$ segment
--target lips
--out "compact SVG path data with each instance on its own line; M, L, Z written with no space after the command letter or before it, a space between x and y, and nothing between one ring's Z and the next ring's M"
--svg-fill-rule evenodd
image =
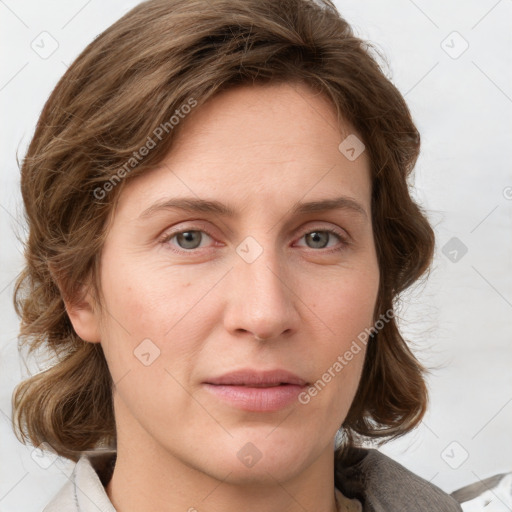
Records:
M204 389L217 400L237 409L253 413L271 413L276 412L296 404L299 395L308 383L300 377L286 370L280 369L269 371L259 371L251 369L244 369L225 374L221 376L208 379L203 384Z
M275 387L281 385L289 385L304 386L308 384L306 381L293 373L283 369L279 369L270 371L260 371L249 369L244 369L225 374L221 376L207 379L205 382L207 384L223 386L244 386L256 388L264 388Z

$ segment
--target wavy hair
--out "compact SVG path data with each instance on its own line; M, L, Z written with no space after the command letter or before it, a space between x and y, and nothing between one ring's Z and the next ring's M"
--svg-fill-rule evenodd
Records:
M332 101L340 122L349 121L363 141L370 159L372 187L371 212L380 272L380 285L373 317L393 309L398 295L426 273L432 262L435 235L425 215L409 194L408 179L419 155L420 137L405 101L378 63L379 52L373 45L357 37L330 0L151 0L141 3L96 37L69 67L47 100L21 167L21 187L28 233L25 244L25 264L15 283L14 304L21 321L18 346L30 355L40 349L52 358L51 366L19 383L12 394L13 428L19 441L37 446L46 442L59 454L76 462L84 450L116 446L116 428L112 399L112 381L100 343L86 343L76 335L66 311L64 299L78 302L82 283L91 282L94 293L100 298L99 263L108 223L125 183L163 161L183 123L170 127L169 119L193 98L199 106L221 91L241 85L285 82L306 84ZM383 443L415 429L426 411L428 396L423 367L408 347L393 318L369 340L359 387L346 419L340 427L346 438L336 455L342 457L366 438ZM169 127L147 156L121 171L154 132L163 125Z

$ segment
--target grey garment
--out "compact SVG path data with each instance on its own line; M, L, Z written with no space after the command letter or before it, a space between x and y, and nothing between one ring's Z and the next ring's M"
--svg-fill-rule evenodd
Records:
M363 512L462 512L459 502L433 484L413 473L397 462L375 449L354 448L343 464L337 457L335 467L335 485L346 497L359 499L363 505Z
M458 512L462 510L457 501L437 487L411 472L401 465L377 450L359 448L352 451L350 460L343 464L337 457L335 469L335 485L346 497L359 499L363 505L363 512ZM54 498L45 508L43 512L116 512L107 495L104 487L110 479L114 468L116 454L113 450L83 452L68 481Z
M512 472L507 473L500 473L461 488L450 494L460 503L464 503L468 510L495 511L493 512L504 511L508 512L512 511Z

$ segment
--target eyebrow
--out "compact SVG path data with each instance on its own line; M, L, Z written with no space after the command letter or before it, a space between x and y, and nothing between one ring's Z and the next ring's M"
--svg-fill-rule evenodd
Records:
M140 214L139 219L145 219L160 211L176 209L186 211L192 213L210 213L225 217L237 217L237 211L233 208L221 202L214 200L208 200L191 197L183 198L168 198L154 204L145 210ZM308 202L300 202L295 204L291 210L291 214L302 214L320 212L324 212L334 210L343 210L352 211L368 219L368 214L362 205L353 199L344 196L335 198Z

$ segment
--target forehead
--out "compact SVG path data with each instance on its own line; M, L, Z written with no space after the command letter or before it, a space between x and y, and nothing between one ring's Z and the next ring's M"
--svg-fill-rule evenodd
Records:
M263 144L270 148L272 143L283 146L288 145L297 151L300 144L330 147L333 143L343 139L355 131L347 121L340 122L337 118L335 107L323 93L313 91L307 84L285 83L248 85L231 88L212 97L204 104L185 117L184 124L178 136L177 145L192 145L197 148L211 149L211 144L216 143L220 146L246 150Z
M233 209L254 204L264 205L269 209L300 202L345 196L355 198L369 212L371 183L368 157L364 151L354 160L348 159L339 147L343 140L356 134L348 123L338 121L335 108L324 96L302 85L284 83L280 84L237 87L220 93L183 118L181 128L171 150L158 168L142 174L127 184L120 199L120 207L129 200L133 207L141 212L147 208L148 202L170 196L177 197L215 198L232 205Z

